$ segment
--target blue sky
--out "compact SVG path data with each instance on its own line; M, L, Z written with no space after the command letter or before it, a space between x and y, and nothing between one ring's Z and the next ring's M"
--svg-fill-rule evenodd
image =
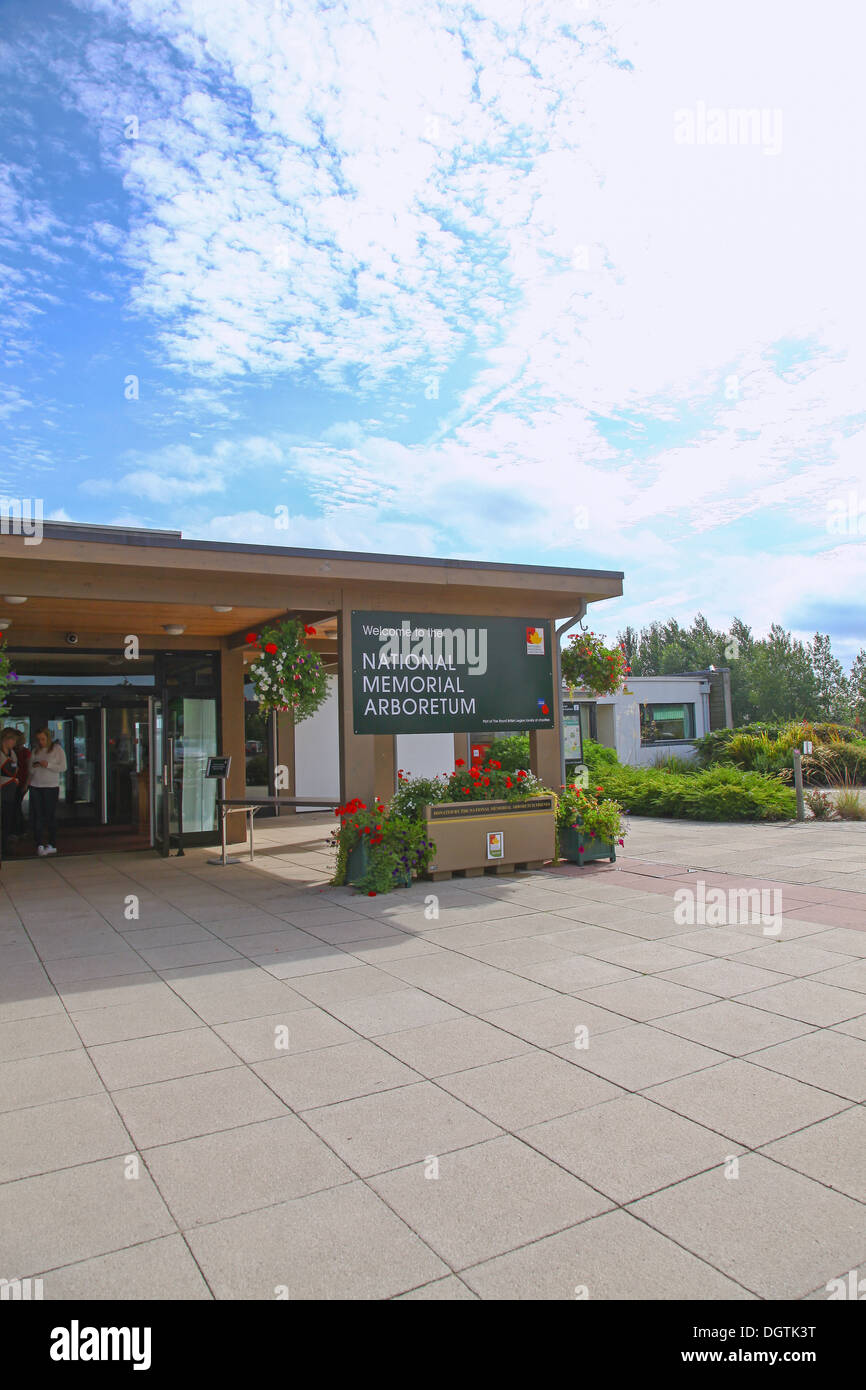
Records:
M46 514L78 521L178 527L190 537L624 569L626 594L591 618L600 631L703 611L719 627L739 615L761 633L776 619L805 637L826 629L844 658L866 644L866 470L864 466L864 206L859 58L864 20L840 0L821 8L795 0L707 7L679 0L481 0L477 3L316 3L284 0L1 0L0 335L0 491L45 500ZM828 526L828 510L845 501L854 520L845 532Z

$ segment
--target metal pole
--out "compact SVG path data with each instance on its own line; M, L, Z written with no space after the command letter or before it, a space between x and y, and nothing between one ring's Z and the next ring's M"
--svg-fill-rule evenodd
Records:
M276 779L277 775L276 771L279 761L278 726L278 717L276 711L272 710L268 713L267 736L269 754L268 761L268 791L270 796L277 798ZM280 817L280 808L275 799L275 817Z
M223 804L221 807L221 853L220 859L223 866L227 863L227 807ZM224 802L226 795L226 778L219 779L220 797L221 802Z
M553 624L554 640L554 669L555 697L559 703L557 711L558 717L560 767L561 786L565 785L566 780L562 688L561 652L558 632Z
M794 779L796 798L796 816L798 821L805 821L805 809L802 770L802 755L800 749L793 749L793 757Z
M558 707L559 721L559 743L561 786L566 782L562 688L561 652L560 639L561 635L583 619L586 613L586 603L583 599L580 604L580 610L570 619L558 625L552 624L554 636L554 664L555 698L559 703Z
M241 862L236 856L227 856L227 820L228 808L222 803L220 807L221 817L221 851L219 859L208 859L207 864L225 866ZM226 797L226 778L219 778L219 801L224 804Z

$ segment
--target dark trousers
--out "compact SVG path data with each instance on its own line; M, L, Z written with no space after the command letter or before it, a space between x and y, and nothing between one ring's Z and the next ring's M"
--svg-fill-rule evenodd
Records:
M34 837L36 845L55 846L56 829L55 831L56 811L59 795L59 787L37 787L30 785L30 806Z
M18 788L16 783L7 783L0 790L0 853L3 857L7 856L10 835L15 834L15 820L16 798Z

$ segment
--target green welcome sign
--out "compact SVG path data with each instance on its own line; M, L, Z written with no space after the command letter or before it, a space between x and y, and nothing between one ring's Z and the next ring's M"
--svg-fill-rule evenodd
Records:
M550 622L546 619L371 611L352 611L352 665L353 725L355 734L445 732L521 731L555 726Z

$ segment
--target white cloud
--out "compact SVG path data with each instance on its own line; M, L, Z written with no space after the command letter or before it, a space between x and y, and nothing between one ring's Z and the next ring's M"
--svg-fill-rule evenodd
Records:
M108 213L92 226L92 254L119 258L132 279L131 307L156 324L164 365L177 375L169 405L229 431L248 383L274 379L349 396L359 422L329 431L275 432L256 449L243 425L217 447L145 448L124 462L118 487L137 502L183 508L200 535L238 524L237 480L268 469L276 502L300 482L307 497L290 530L329 546L412 549L625 568L634 587L622 605L735 604L743 614L795 611L804 585L829 600L827 573L860 582L851 547L829 548L821 529L827 499L865 485L862 384L866 376L861 277L866 201L859 168L862 16L838 5L816 12L803 0L736 0L716 10L687 0L617 0L584 8L565 0L479 0L473 3L284 4L268 0L77 0L105 23L103 35L51 67L61 88L89 120L128 194L128 235ZM699 105L782 112L782 148L685 146L674 140L674 112ZM400 427L423 402L431 375L442 380L441 418L423 439ZM65 231L38 199L24 207L14 205L37 236ZM242 524L271 528L259 496ZM750 563L742 529L751 527L761 555ZM136 70L131 70L122 22L135 34ZM136 140L122 134L130 114L140 123ZM10 269L6 282L23 305L23 288Z

